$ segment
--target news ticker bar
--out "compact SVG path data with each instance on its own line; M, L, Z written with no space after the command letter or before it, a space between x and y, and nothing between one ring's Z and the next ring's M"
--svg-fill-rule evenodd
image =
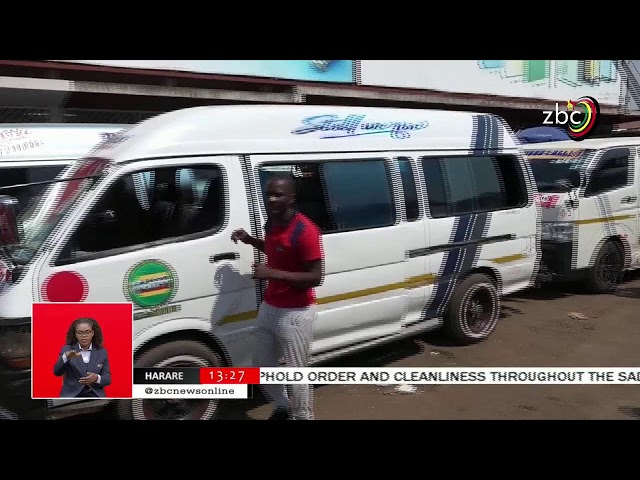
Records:
M217 386L221 388L229 388L244 385L275 384L387 384L391 385L406 384L507 384L530 385L553 384L640 384L640 367L609 368L605 367L586 368L542 367L505 367L439 368L435 367L415 368L392 368L388 367L372 368L361 367L343 368L134 368L134 387L137 392L140 386L162 385L170 389L172 385L188 386L188 388L199 388L203 385Z

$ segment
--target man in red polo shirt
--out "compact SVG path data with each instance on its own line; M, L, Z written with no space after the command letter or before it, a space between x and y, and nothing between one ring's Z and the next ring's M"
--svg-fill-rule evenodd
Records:
M277 367L280 358L284 357L287 367L307 367L314 325L317 314L314 288L320 285L323 278L321 236L320 230L310 219L295 210L295 186L292 176L273 176L266 185L268 220L265 226L265 241L253 238L243 229L234 231L231 238L235 242L240 241L266 253L268 265L254 264L254 278L268 281L263 301L258 311L254 351L255 365L265 367ZM264 393L275 406L270 420L288 419L313 420L313 394L310 385L296 384L289 386L290 396L283 385L268 385L262 385Z

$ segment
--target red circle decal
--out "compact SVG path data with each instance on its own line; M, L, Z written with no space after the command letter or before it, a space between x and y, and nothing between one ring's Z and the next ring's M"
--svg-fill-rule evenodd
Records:
M82 302L87 299L89 288L88 283L84 277L78 273L68 271L55 273L49 276L42 285L41 293L44 300L51 302Z

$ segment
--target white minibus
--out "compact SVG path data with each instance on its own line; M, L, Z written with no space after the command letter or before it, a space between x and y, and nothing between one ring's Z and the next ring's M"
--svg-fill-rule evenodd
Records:
M312 365L407 336L444 327L460 345L486 340L500 320L501 297L533 286L539 262L540 221L531 169L516 139L501 118L481 113L356 107L259 105L198 107L162 114L115 135L64 171L58 182L41 193L42 200L18 220L24 227L5 245L3 262L10 275L0 303L1 328L8 332L29 324L32 302L55 301L41 285L69 272L83 279L85 302L133 302L135 366L251 366L253 325L265 286L251 277L251 263L266 260L251 247L231 240L231 232L240 227L262 239L267 218L262 193L266 180L275 172L290 171L297 183L297 208L321 228L326 259L324 283L316 289L319 311L312 347ZM219 412L219 400L117 400L121 418L150 419L177 412L179 418L214 419ZM163 288L145 295L143 272L151 270ZM29 334L10 337L27 345ZM5 212L11 211L11 198L4 197Z
M537 200L543 211L542 238L543 255L540 270L540 281L581 281L595 293L608 293L617 287L624 271L640 268L640 176L639 159L640 137L589 138L579 142L573 140L525 146L525 151L532 167L539 192Z

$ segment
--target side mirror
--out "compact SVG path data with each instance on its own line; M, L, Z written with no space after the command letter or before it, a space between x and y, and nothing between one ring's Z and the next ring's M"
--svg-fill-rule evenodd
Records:
M18 224L18 201L12 197L4 195L0 195L0 246L5 245L16 244L20 242L20 232Z

